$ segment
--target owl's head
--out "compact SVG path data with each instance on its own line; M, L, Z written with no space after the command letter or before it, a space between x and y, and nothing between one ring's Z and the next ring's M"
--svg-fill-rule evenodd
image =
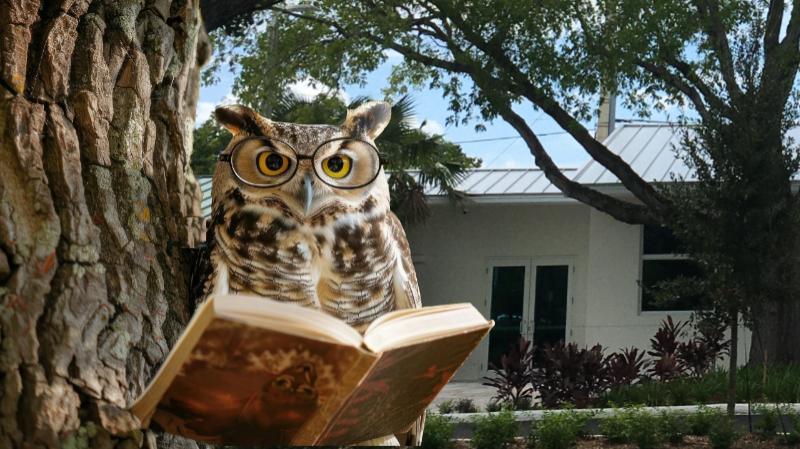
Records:
M221 155L215 171L212 196L215 204L235 191L239 192L248 205L271 204L273 208L276 201L290 210L303 221L333 207L354 210L370 201L369 210L389 210L389 192L379 153L374 141L390 121L391 107L385 102L369 102L347 112L346 120L340 126L324 125L305 125L272 121L242 105L222 106L215 110L216 119L234 136Z

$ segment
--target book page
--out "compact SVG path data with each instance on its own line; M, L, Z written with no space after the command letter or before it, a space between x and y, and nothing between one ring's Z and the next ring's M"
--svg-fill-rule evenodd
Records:
M403 431L419 417L491 328L492 323L485 321L482 327L444 338L432 340L394 349L383 353L368 376L349 399L323 436L317 443L321 445L346 445Z
M365 330L364 344L367 348L376 353L380 353L392 349L434 339L465 332L471 330L485 327L489 321L470 303L452 304L402 310L391 312L376 320Z
M214 444L267 446L309 444L318 438L331 418L370 369L377 357L357 348L250 326L240 321L216 318L212 321L193 349L159 403L151 422L153 427L175 434Z

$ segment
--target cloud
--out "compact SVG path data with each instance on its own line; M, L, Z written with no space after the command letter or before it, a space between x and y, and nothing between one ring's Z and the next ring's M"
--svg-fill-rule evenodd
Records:
M383 49L383 54L387 61L398 61L402 59L404 57L400 53L394 50L390 49L385 49L384 51Z
M408 121L408 125L413 128L420 128L424 132L429 135L443 135L445 131L445 128L442 124L435 120L429 119L421 119L417 116L418 117L413 117Z
M426 119L424 124L420 129L427 134L432 135L443 135L445 131L444 126L440 123L434 120L430 119Z
M196 113L195 126L198 127L200 126L209 118L215 107L215 104L211 102L201 101L197 103Z
M327 86L311 78L305 78L289 84L288 89L294 94L304 98L312 99L317 97L318 95L330 92L330 88ZM345 104L349 104L352 98L344 91L339 88L335 93Z

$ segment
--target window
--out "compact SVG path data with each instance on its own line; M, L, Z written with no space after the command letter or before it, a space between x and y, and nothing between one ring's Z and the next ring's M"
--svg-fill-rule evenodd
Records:
M679 252L676 238L670 230L666 228L645 225L643 231L643 246L641 277L641 311L681 311L697 310L701 299L698 294L677 296L673 298L656 298L659 283L672 280L681 277L696 277L700 275L699 267L686 255Z

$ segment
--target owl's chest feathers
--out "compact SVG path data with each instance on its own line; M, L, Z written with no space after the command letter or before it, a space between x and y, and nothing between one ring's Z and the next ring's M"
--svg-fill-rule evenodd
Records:
M341 213L334 217L322 215L303 222L254 209L243 208L225 213L225 219L215 227L216 240L215 257L228 266L230 289L234 292L252 293L274 299L324 309L354 324L366 322L391 309L394 299L391 279L395 263L395 254L389 243L390 233L386 226L386 214Z

